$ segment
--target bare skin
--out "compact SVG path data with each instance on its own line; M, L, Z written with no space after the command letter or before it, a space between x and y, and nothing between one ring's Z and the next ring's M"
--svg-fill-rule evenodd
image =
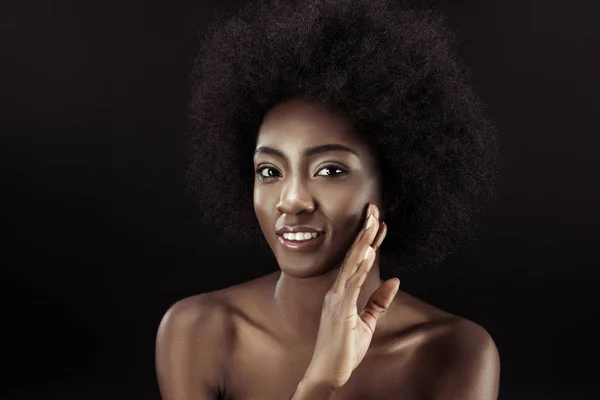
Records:
M289 332L275 311L272 296L281 271L264 277L222 290L188 298L177 303L167 314L159 335L163 343L157 347L157 367L163 400L188 399L290 399L308 367L313 354L314 344ZM499 367L496 348L486 332L474 323L449 314L423 302L400 290L389 309L380 321L367 354L346 384L334 394L334 399L403 399L497 399Z
M283 157L259 152L255 157L255 169L268 167L270 174L264 168L261 174L271 179L255 181L254 208L265 237L280 267L280 271L227 289L188 298L176 303L163 318L157 338L157 372L163 399L266 399L289 400L303 379L314 356L325 295L335 282L347 250L363 227L365 205L372 202L381 212L378 223L385 218L386 198L382 190L378 163L373 148L358 135L344 118L300 100L292 100L275 107L265 118L257 139L257 147L267 146L283 152ZM325 398L338 399L383 399L492 400L497 398L500 366L496 346L485 330L476 324L433 307L399 290L389 307L380 317L365 356L346 382ZM326 239L316 251L291 251L280 244L275 229L299 224L312 226L326 231ZM379 252L378 250L356 301L358 312L364 308L372 294L385 283L379 278ZM337 151L308 156L303 153L308 148L331 143L343 144L357 154ZM339 168L347 172L328 180L320 173Z

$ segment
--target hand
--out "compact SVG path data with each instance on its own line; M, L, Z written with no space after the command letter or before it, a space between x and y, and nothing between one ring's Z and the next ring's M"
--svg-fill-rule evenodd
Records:
M376 252L383 241L387 232L387 225L378 223L379 209L371 203L367 209L367 216L371 210L371 225L366 229L368 219L345 256L336 280L325 296L314 354L305 376L309 380L324 382L334 388L339 388L345 384L353 371L363 359L369 347L379 318L388 308L399 289L400 282L396 277L388 280L375 290L359 316L357 312L357 302L362 285L374 262ZM367 258L363 258L369 250Z

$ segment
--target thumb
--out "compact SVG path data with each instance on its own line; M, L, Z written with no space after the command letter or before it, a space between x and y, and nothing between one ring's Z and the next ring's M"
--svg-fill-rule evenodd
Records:
M399 290L400 282L399 278L393 278L386 281L378 288L374 291L366 305L360 314L360 317L373 333L374 332L378 319L388 308Z

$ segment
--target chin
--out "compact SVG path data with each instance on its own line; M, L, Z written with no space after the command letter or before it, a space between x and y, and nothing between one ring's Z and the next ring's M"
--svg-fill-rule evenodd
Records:
M291 264L288 261L283 263L278 263L281 271L287 275L299 279L305 279L312 278L324 275L331 271L331 268L326 267L322 265L309 264L303 265L302 262Z

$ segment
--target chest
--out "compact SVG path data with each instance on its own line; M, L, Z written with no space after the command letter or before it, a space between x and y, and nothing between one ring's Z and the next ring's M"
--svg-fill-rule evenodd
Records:
M239 339L227 363L227 387L225 400L275 400L290 399L309 365L313 351L289 346L285 348L267 336L256 333L245 335ZM422 394L423 385L426 384L426 372L417 361L415 351L409 347L397 346L398 350L394 352L394 346L378 347L368 352L365 358L353 373L349 381L333 395L335 400L399 400L416 400L424 398Z

